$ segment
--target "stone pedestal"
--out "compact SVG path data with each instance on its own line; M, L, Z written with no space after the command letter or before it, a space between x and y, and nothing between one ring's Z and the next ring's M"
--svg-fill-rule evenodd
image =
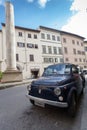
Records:
M3 74L3 78L1 80L2 83L11 82L19 82L23 80L23 77L22 72L18 71L5 71Z

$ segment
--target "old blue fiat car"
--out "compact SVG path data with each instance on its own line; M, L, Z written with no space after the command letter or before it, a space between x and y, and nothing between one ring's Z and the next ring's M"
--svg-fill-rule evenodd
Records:
M26 95L29 99L32 104L37 105L43 107L47 106L45 105L50 105L64 108L68 108L68 111L71 116L75 116L77 103L79 97L83 91L85 83L85 81L81 73L80 75L79 70L77 66L73 64L66 64L62 63L64 64L59 64L48 66L45 70L42 76L43 77L41 77L34 81L29 85L28 84L27 90L28 88L28 94Z

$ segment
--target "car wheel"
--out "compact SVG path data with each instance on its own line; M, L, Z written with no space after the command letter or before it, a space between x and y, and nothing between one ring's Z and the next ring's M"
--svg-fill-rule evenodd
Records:
M77 105L76 97L74 93L73 93L71 97L70 102L68 109L68 112L71 117L75 117L76 113Z

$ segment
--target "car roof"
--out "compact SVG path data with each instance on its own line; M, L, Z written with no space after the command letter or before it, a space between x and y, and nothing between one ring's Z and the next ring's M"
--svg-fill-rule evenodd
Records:
M60 63L56 64L50 65L48 67L60 65L72 65L77 66L75 64L69 63Z

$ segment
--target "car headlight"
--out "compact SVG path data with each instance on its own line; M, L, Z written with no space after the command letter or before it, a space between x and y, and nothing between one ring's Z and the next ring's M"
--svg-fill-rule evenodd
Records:
M61 93L61 89L59 88L55 88L54 91L55 95L59 96Z
M27 87L27 90L30 91L31 89L31 85L30 83Z

